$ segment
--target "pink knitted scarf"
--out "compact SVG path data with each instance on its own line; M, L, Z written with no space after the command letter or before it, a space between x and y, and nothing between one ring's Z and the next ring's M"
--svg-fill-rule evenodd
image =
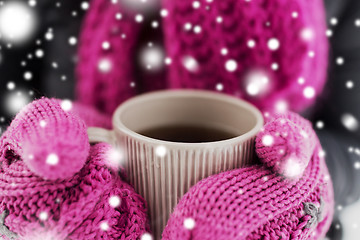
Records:
M0 205L1 219L0 234L7 239L13 238L26 240L49 239L72 239L76 240L103 239L136 239L148 230L145 205L144 200L114 171L109 168L106 163L108 153L112 150L109 145L102 143L90 146L86 132L86 124L79 116L85 119L87 125L109 127L109 119L90 109L76 104L70 110L70 103L51 99L41 99L30 104L18 114L0 140Z

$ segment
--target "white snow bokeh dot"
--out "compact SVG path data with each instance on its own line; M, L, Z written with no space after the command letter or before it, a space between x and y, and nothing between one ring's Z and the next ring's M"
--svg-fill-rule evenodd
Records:
M53 153L52 153L48 155L46 159L46 164L51 165L53 166L58 164L59 162L59 158L57 154Z
M272 38L268 40L268 48L273 51L278 50L280 46L280 42L279 41L277 38Z
M286 162L284 169L284 173L283 174L284 176L289 178L293 178L297 177L302 174L303 170L304 170L298 161L294 160L293 158L289 158Z
M142 234L142 235L140 239L141 240L153 240L153 238L151 234L149 233L146 233Z
M112 62L108 59L106 58L102 58L104 59L100 59L98 63L98 70L103 73L107 73L111 71L112 67Z
M289 108L289 103L285 100L278 100L275 104L275 111L279 113L283 113L287 111Z
M341 121L344 127L350 131L357 131L359 127L359 123L357 119L351 114L350 113L346 113L341 116Z
M118 147L113 147L108 150L105 155L106 164L110 167L113 168L118 169L124 166L125 162L125 157L124 150L120 147L116 146Z
M247 45L249 48L254 48L256 44L256 42L255 41L251 39L252 40L248 40Z
M90 3L85 1L81 3L81 9L84 10L88 10L90 5L88 4Z
M337 65L343 65L345 61L343 57L337 57L336 60Z
M324 127L324 122L320 120L316 122L316 128L319 129L323 129Z
M300 33L301 38L305 41L310 41L314 39L314 35L315 35L313 30L311 29L313 28L303 28Z
M338 19L336 17L332 17L330 20L330 24L334 26L338 24Z
M186 218L183 223L184 227L188 230L190 230L194 229L194 228L196 224L195 220L192 218Z
M225 64L225 69L230 72L233 72L237 70L237 62L235 60L231 59L229 60L227 60Z
M139 23L143 22L144 19L143 15L139 14L138 13L135 17L135 21Z
M63 99L65 100L62 100L60 106L61 104L61 108L65 111L70 111L72 108L72 101L67 99Z
M187 70L191 72L195 72L199 69L199 65L196 59L191 56L185 56L184 58L183 56L182 63L183 65Z
M164 157L167 153L167 148L165 146L161 145L160 145L155 148L155 152L156 156L160 157Z
M352 80L348 80L346 83L346 88L351 89L354 87L354 82Z
M165 56L165 52L163 48L159 46L152 46L150 47L146 47L141 50L140 55L140 62L143 68L145 69L154 70L156 71L162 69L164 65Z
M11 81L7 83L7 89L10 90L14 90L16 86L17 85L13 82Z
M37 28L38 22L34 9L24 2L18 1L7 1L0 9L0 31L1 39L6 42L20 45L21 44L26 42L32 37L35 32Z
M9 114L13 115L19 112L22 108L28 104L31 100L27 95L20 91L16 91L18 92L12 92L7 95L6 94L5 102L5 106L6 110Z
M44 211L42 212L40 212L39 217L40 220L45 221L48 219L48 213Z
M73 46L77 44L77 38L73 36L71 36L68 41L69 41L69 44Z
M121 200L119 196L113 195L115 196L111 196L109 199L109 205L114 208L118 207L119 205L120 207L121 201Z
M274 138L270 135L264 135L262 138L262 142L264 146L272 146L274 142Z
M222 83L220 83L216 84L216 87L215 87L217 91L223 91L224 87Z
M254 70L252 71L251 71L246 75L244 80L246 93L250 96L260 96L266 94L270 89L271 80L267 73L264 71L258 70Z
M316 93L315 89L313 87L309 86L308 86L304 88L303 93L304 97L310 99L315 97Z
M100 223L100 229L103 231L108 231L109 230L109 226L107 222L105 221L104 221Z

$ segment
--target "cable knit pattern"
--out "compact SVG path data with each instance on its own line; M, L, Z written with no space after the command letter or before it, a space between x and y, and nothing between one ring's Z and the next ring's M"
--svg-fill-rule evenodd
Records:
M321 0L292 1L284 0L275 0L239 1L233 0L211 1L201 0L199 9L192 8L193 0L182 0L180 1L164 1L164 6L169 12L169 17L164 19L166 47L169 55L173 60L169 70L170 74L168 79L171 87L180 88L197 88L215 90L218 83L222 84L225 92L246 99L262 109L273 110L279 101L286 101L290 109L298 111L309 105L314 98L304 98L303 91L304 87L311 86L318 94L321 90L325 81L327 61L327 40L324 33L326 29L324 11ZM265 72L269 79L268 91L255 97L248 94L246 90L248 85L247 77L253 70ZM191 56L199 63L199 71L188 71L182 63L184 56ZM234 72L226 70L225 65L228 60L236 60L237 68ZM268 43L273 37L281 43L277 50L269 50ZM189 31L184 30L185 23L191 23L193 27L201 26L201 33L197 34L193 30ZM280 68L275 71L271 70L272 63L277 63ZM248 47L248 40L253 40L255 44L254 48ZM298 81L301 77L305 79L305 85L299 85ZM228 53L224 55L220 53L223 48L227 49ZM316 54L313 58L309 57L310 50ZM263 82L257 84L260 92ZM297 12L297 18L292 17L293 12ZM307 41L302 38L312 38Z
M283 131L282 127L273 128L269 127L278 120L290 121L299 128L288 128L290 138L301 133L297 130L301 129L308 133L309 141L315 143L308 160L304 160L307 166L298 179L285 178L267 167L258 165L226 172L214 175L201 181L191 188L180 201L170 218L163 234L163 240L169 239L173 240L180 239L200 239L204 240L217 239L309 239L322 239L330 225L332 218L334 205L332 183L323 158L320 144L308 122L296 114L289 114L272 118L264 127L263 132L259 136L266 134L277 136L277 132ZM262 140L258 136L256 148L257 153L264 163L273 158L274 153L262 144ZM314 205L316 214L311 215L305 211L305 206ZM284 142L273 141L273 149L279 149L278 143L282 147ZM280 152L278 158L280 162L286 155ZM189 219L195 223L192 227L186 223ZM292 146L292 142L287 145Z
M18 114L0 140L0 207L2 226L0 226L0 234L6 239L22 239L26 240L45 239L85 239L138 239L148 228L144 199L134 192L132 187L123 181L117 173L110 170L106 164L106 158L111 148L108 144L103 143L90 146L87 138L85 122L77 116L88 116L87 122L104 127L108 126L105 116L90 117L92 111L81 111L81 106L76 103L70 111L64 111L61 107L58 100L50 99L41 99L30 104ZM111 207L108 200L115 196L120 200L119 205Z
M130 86L131 82L136 82L134 74L135 68L133 62L135 47L141 24L135 23L135 13L127 11L123 11L118 4L114 5L110 0L91 1L91 6L85 19L83 24L78 53L79 59L79 63L77 69L77 98L83 103L95 107L104 112L111 114L116 107L123 101L136 94L136 89ZM102 49L102 44L106 41L110 44L111 48L107 50ZM121 20L116 19L116 13L121 13Z
M219 85L223 92L248 100L263 110L272 110L278 108L288 108L299 112L313 102L315 96L322 91L326 76L328 44L325 33L326 28L323 4L321 0L271 0L244 1L230 0L213 1L201 0L198 8L193 7L193 0L163 0L161 8L168 10L168 15L162 19L160 26L163 31L166 55L173 61L166 69L167 75L166 79L158 78L147 79L142 72L148 72L145 68L139 73L135 52L140 48L139 41L142 31L151 26L140 26L150 22L139 23L135 21L135 13L121 6L121 2L113 5L109 0L93 0L83 25L79 46L79 62L77 68L78 77L77 90L80 101L92 105L103 111L110 113L124 100L138 93L161 88L190 88L216 90ZM110 60L112 68L105 73L98 70L98 65L102 59ZM271 50L268 46L269 40L274 38L279 41L279 49ZM227 71L225 67L228 60L234 60L238 66L232 71ZM104 41L110 42L110 49L101 49ZM186 59L193 59L190 67L186 67ZM260 72L267 77L255 76L255 72ZM116 13L122 13L122 19L116 19ZM247 46L250 40L254 41L254 47ZM273 64L278 66L277 70L272 69ZM133 88L129 85L134 82ZM155 40L160 36L154 36Z

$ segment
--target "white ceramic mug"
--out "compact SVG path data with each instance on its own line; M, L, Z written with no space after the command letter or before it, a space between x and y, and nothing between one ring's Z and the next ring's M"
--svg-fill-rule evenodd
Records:
M172 211L182 196L198 181L211 175L224 171L243 167L254 161L254 138L263 125L262 115L258 109L245 101L219 93L194 90L166 90L140 95L129 100L119 106L113 116L113 131L97 128L88 128L90 142L99 142L104 141L123 149L125 158L124 167L129 177L130 182L138 193L142 195L147 201L151 227L154 239L159 239ZM139 134L145 130L166 126L175 126L173 125L190 126L197 126L220 129L232 133L235 137L221 141L189 143L166 141L149 137Z

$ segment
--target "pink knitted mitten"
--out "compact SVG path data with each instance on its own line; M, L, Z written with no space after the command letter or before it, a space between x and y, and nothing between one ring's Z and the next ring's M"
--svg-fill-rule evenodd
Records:
M130 0L111 1L107 0L93 0L84 22L79 43L79 60L77 68L77 93L80 101L98 108L110 114L123 101L136 94L162 88L190 88L222 91L250 101L263 110L288 109L299 111L310 105L318 93L322 90L326 76L328 43L325 33L326 28L323 0L258 0L254 1L234 0L199 0L195 5L193 0L162 0L158 9L152 9L147 12L127 6ZM159 70L140 68L140 59L149 60L149 62L158 61L164 64ZM162 44L162 37L164 41L163 53L153 54ZM141 49L148 49L149 55L141 57ZM134 1L141 5L141 1ZM149 47L148 42L154 44ZM160 20L160 8L162 17Z
M66 239L82 240L97 239L137 239L148 230L145 202L119 175L107 166L107 160L112 149L109 145L103 143L90 146L86 131L87 125L109 127L110 122L108 117L100 115L95 111L70 102L43 98L28 105L18 114L0 140L0 236L6 239L22 239L26 240L49 239L61 240Z
M211 176L201 181L191 188L187 194L182 198L171 216L163 233L163 240L174 240L197 239L201 240L256 239L322 239L329 227L333 216L333 194L332 183L323 157L323 153L319 142L309 122L296 114L289 113L270 118L256 138L256 152L264 166L256 165L245 168L230 171Z

